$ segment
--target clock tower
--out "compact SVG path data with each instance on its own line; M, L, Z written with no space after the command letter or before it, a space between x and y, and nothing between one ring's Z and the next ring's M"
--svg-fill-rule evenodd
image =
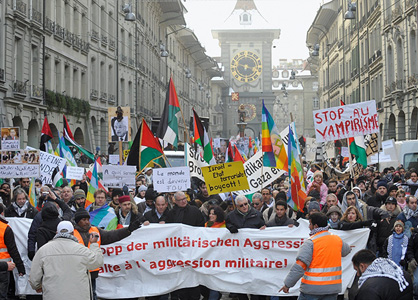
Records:
M259 12L253 0L237 0L235 7L228 19L217 29L212 30L213 38L218 39L221 49L221 63L225 67L224 78L234 92L239 94L239 100L231 99L231 95L224 97L224 115L225 137L237 135L238 129L236 125L239 121L238 108L246 110L245 121L248 125L245 134L252 137L261 136L261 103L263 98L268 109L272 114L275 97L272 90L272 42L280 37L280 29L273 27Z

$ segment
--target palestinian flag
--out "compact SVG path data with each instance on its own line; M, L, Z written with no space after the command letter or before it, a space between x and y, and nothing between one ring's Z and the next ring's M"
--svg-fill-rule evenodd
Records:
M356 158L356 162L360 164L365 168L367 168L367 157L366 148L364 140L364 135L360 136L352 137L348 138L349 148L350 153L354 155ZM341 99L340 102L343 107L345 104Z
M157 138L152 133L144 119L143 119L140 127L134 139L133 143L126 161L126 165L132 165L137 167L137 171L141 172L146 167L155 159L160 158L164 153L162 148Z
M227 153L225 161L226 162L242 161L244 163L245 161L241 155L236 145L232 145L232 143L231 142L228 146Z
M193 108L194 122L194 142L197 144L201 145L203 148L203 159L209 164L216 164L215 158L214 157L213 152L208 135L199 117Z
M47 148L45 144L49 142L48 141L52 140L53 136L52 131L51 131L46 115L45 117L41 133L40 148L41 151L45 151L46 153L46 148Z
M64 122L63 135L64 139L67 146L72 146L76 148L77 150L85 155L93 161L94 161L94 154L89 151L85 149L75 141L69 125L65 116L64 114L63 117L63 124Z
M177 115L180 111L180 108L178 99L174 84L172 78L170 79L166 95L166 100L164 108L159 125L157 131L156 136L167 142L177 148L178 140L178 122Z
M58 166L53 170L51 178L52 178L53 183L53 186L57 187L61 187L64 182L63 180L63 176L61 171L60 171Z

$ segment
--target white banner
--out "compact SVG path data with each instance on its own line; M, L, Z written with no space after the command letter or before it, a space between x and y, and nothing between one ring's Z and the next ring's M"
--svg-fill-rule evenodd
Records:
M203 175L200 167L204 167L209 165L199 154L195 152L193 148L187 143L185 143L185 154L186 164L189 168L191 178L192 177L196 177L203 181L204 181Z
M102 165L103 179L103 186L107 188L109 187L116 188L123 188L126 184L130 188L135 188L135 182L136 166L124 166Z
M329 108L313 111L314 123L317 143L341 139L374 133L379 131L379 126L375 100L363 102L353 104Z
M66 163L66 159L53 155L43 151L40 151L40 178L42 181L43 185L48 184L52 184L52 174L55 168L58 166L60 171L63 169Z
M308 222L300 219L300 226L291 228L285 227L272 227L264 230L252 229L240 229L238 234L230 234L226 228L210 228L192 227L180 224L153 224L142 227L131 235L119 242L101 247L104 254L104 264L100 271L97 283L97 293L100 298L118 299L160 295L181 288L203 285L218 291L270 295L279 295L278 290L282 287L284 279L295 262L297 253L304 240L308 238ZM7 218L16 236L16 244L25 264L27 276L18 277L16 268L14 272L18 294L35 294L27 282L30 271L30 262L27 257L27 234L32 220L21 218ZM350 284L355 274L351 261L352 256L358 251L365 248L369 233L369 229L360 229L352 231L330 231L339 236L352 247L353 251L342 260L343 274L343 293ZM287 295L299 295L299 283ZM256 279L258 284L253 284Z
M160 193L167 192L186 191L191 185L189 168L186 166L182 167L166 168L153 168L153 178L154 190Z
M13 178L32 177L39 177L40 172L39 171L39 164L23 164L21 165L0 165L0 178Z
M262 151L260 150L244 163L244 171L247 177L250 189L246 190L237 191L237 193L245 195L254 193L261 190L261 188L267 186L286 172L277 168L263 167L263 160Z
M84 172L84 168L80 167L75 167L67 166L66 177L68 179L82 180L83 178Z

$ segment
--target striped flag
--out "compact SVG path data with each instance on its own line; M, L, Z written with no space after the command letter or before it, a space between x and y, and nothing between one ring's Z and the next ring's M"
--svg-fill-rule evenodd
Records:
M197 144L201 145L203 148L203 158L207 163L211 165L216 163L213 153L213 152L207 132L195 110L193 108L194 122L194 142Z
M98 179L97 164L97 160L96 160L93 167L93 171L90 179L90 183L88 185L88 189L85 204L85 208L86 208L95 202L94 195L95 191L99 188L98 185L99 181Z
M37 202L35 184L35 177L32 177L30 181L29 194L29 201L30 203L33 207L37 207Z
M62 173L59 169L59 166L57 166L53 171L51 177L53 182L53 186L58 187L62 187L60 186L64 183L63 181L63 177Z
M305 203L306 195L304 187L303 178L303 170L302 166L300 162L299 155L296 144L294 136L293 131L289 124L289 131L288 152L289 160L288 158L289 167L288 165L290 184L290 191L288 201L289 206L291 206L295 211L298 210L302 211Z
M64 114L63 116L63 125L64 123L63 130L63 135L65 143L68 146L72 146L76 148L77 150L85 155L93 161L94 161L94 154L89 151L85 149L75 141L72 133L70 129L70 127L66 118Z
M45 117L41 133L40 148L41 151L43 151L47 152L46 147L46 143L50 142L50 139L51 141L53 137L52 132L49 125L46 115L45 116Z
M107 203L106 204L99 208L90 212L89 211L90 217L90 221L91 225L101 228L103 228L106 230L112 230L116 229L118 224L118 220L113 208L109 207Z
M156 136L167 142L177 148L178 140L178 120L177 116L180 111L179 103L175 87L172 78L170 79L166 95L166 101L157 131Z
M282 170L288 171L288 158L286 152L285 146L281 139L279 132L272 117L266 108L263 99L262 114L262 151L264 152L263 157L263 165L269 167L273 167L278 168Z

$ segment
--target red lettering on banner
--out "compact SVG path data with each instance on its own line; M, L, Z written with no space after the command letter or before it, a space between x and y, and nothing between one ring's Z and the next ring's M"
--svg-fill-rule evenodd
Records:
M323 122L322 118L321 118L319 113L316 113L315 116L316 119L318 119L320 120L315 122L318 124L321 124Z

